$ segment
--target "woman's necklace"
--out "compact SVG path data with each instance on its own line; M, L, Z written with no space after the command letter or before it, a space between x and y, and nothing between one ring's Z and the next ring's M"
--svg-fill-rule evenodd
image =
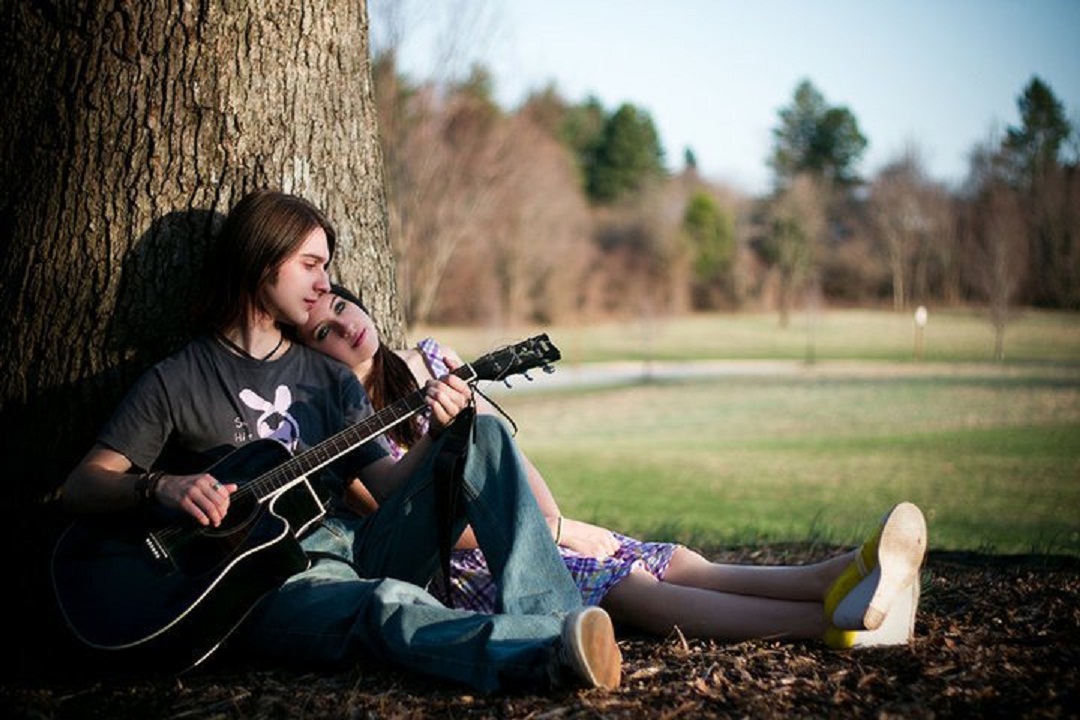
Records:
M238 354L258 362L266 362L277 353L284 343L285 339L284 334L281 334L278 342L270 352L261 358L257 358L235 343L221 332L215 334L221 342Z

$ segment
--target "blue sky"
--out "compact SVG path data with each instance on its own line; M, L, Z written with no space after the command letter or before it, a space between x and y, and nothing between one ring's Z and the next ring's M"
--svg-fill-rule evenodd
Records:
M1074 125L1080 125L1080 0L750 0L456 0L416 4L403 14L400 56L403 70L415 78L441 78L480 60L493 72L500 105L515 108L530 92L553 83L563 97L574 103L594 94L609 111L627 101L650 112L672 167L681 166L684 148L693 148L702 174L753 193L766 191L771 181L766 163L780 109L789 104L798 81L809 78L830 103L852 110L870 143L859 169L869 175L912 145L918 149L932 178L954 184L965 177L970 149L1019 121L1016 99L1035 74L1051 86ZM374 44L384 42L385 26L379 19L379 4L403 0L371 0ZM445 38L456 21L460 45L450 52Z

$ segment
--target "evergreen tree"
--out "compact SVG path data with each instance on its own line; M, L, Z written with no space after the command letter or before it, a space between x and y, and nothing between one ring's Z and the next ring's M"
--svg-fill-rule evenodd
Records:
M703 190L694 193L687 205L682 222L682 232L690 248L694 275L694 296L697 307L706 307L714 304L715 294L730 290L730 277L735 255L735 237L733 219L722 210L714 198Z
M599 203L611 203L641 189L649 180L663 176L663 152L656 130L648 113L630 104L624 104L607 119L587 165L587 190L590 198Z
M1050 87L1037 77L1033 77L1018 100L1021 122L1020 127L1010 127L1003 142L1003 150L1009 160L1014 182L1023 185L1029 185L1045 172L1057 167L1061 149L1072 133L1072 129L1066 117L1062 103L1056 97Z
M572 152L576 160L580 176L582 190L587 190L590 164L603 132L605 121L605 112L599 100L590 96L584 103L568 108L562 118L558 131L558 137Z
M792 104L780 111L781 125L773 130L774 148L769 163L775 173L778 186L785 186L801 173L808 173L841 185L852 185L859 180L854 169L868 143L860 130L855 116L845 107L830 107L823 96L809 80L802 80L796 89Z

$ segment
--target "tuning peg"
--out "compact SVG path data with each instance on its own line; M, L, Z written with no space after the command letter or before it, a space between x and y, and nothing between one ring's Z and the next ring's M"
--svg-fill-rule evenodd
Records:
M526 370L525 372L522 373L523 376L527 381L532 382L533 380Z
M510 383L508 379L504 378L502 381L504 385L508 388L512 389L512 385Z
M542 367L542 371L547 374L552 374L555 372L555 368L549 364L544 364Z

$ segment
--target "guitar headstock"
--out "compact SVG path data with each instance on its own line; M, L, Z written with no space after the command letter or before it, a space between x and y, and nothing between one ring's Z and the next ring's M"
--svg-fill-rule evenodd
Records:
M547 372L552 372L550 364L560 359L561 354L557 347L551 342L547 334L541 334L507 347L488 353L470 364L478 380L501 381L512 375L524 373L531 369L540 368Z

